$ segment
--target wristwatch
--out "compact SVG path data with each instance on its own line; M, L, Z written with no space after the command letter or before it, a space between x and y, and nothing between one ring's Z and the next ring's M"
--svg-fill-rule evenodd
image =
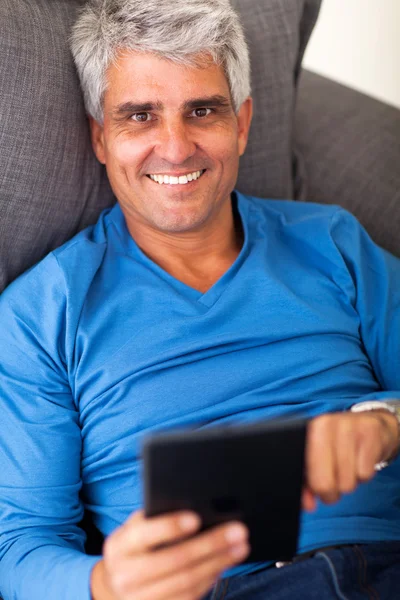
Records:
M387 460L379 462L375 466L375 470L379 471L386 467L394 461L400 453L400 400L384 400L380 401L376 400L371 400L358 403L354 405L350 408L351 412L360 412L378 410L385 410L396 416L398 427L398 445L397 452Z

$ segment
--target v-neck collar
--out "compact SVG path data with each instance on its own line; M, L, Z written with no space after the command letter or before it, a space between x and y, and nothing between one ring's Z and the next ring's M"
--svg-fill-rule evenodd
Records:
M137 259L173 287L180 293L193 300L209 308L214 305L234 278L248 255L249 241L248 220L249 204L241 193L235 190L232 194L232 202L236 202L238 213L240 217L242 225L244 241L240 252L233 264L229 268L207 291L203 293L184 283L170 274L151 259L142 251L130 234L126 224L125 218L118 204L113 207L110 216L112 222L116 225L118 233L124 248L127 253Z

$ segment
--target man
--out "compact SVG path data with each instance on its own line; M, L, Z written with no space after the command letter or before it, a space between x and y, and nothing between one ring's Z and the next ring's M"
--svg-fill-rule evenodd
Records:
M12 284L1 297L0 367L3 420L1 465L0 591L4 598L39 598L113 600L220 598L333 598L392 597L385 586L396 585L400 574L399 429L395 399L400 397L400 261L375 246L353 217L338 207L249 198L234 190L240 156L244 153L252 115L248 55L240 23L226 0L106 0L89 2L73 30L72 45L90 118L94 152L105 166L119 204ZM306 449L306 479L298 560L280 570L273 564L239 565L248 554L247 531L240 523L228 524L194 536L200 525L198 517L187 512L145 520L141 506L140 441L150 431L256 420L281 415L311 416ZM85 505L106 538L103 558L84 555L84 536L78 525ZM377 474L375 466L383 460L391 463ZM375 572L365 580L365 564Z

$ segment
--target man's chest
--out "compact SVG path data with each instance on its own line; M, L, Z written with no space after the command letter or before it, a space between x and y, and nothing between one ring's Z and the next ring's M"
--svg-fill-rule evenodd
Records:
M94 432L101 419L106 420L110 439L118 439L124 427L134 437L150 430L216 423L229 419L254 419L292 412L304 413L322 403L336 402L361 396L378 387L360 338L358 317L334 283L323 277L308 277L307 282L299 273L293 279L275 278L270 274L254 272L252 276L235 280L213 306L206 306L192 296L185 297L166 286L126 285L96 306L86 306L79 323L74 351L73 392L79 407L84 434L104 441L104 433L99 438Z
M297 265L296 271L285 271L285 264L268 260L263 264L249 262L214 296L171 285L147 271L140 272L140 281L124 272L110 284L108 279L92 287L80 316L70 363L70 379L74 396L79 409L82 432L82 476L88 504L99 506L104 514L103 531L109 531L142 502L141 445L144 436L151 432L187 427L196 428L282 416L313 416L322 412L341 410L353 400L379 389L359 333L359 317L349 301L333 280L319 271Z

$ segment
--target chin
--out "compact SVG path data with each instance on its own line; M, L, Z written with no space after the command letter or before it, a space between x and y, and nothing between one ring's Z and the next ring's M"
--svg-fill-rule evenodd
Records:
M208 213L203 211L200 215L197 211L196 214L180 214L172 215L170 212L166 214L160 215L156 218L152 219L153 225L155 228L166 233L184 233L199 230L207 222Z
M154 224L155 228L165 233L177 234L182 233L187 233L201 229L202 225L203 225L203 221L197 222L198 221L189 223L180 221L171 221L165 222L162 223Z

